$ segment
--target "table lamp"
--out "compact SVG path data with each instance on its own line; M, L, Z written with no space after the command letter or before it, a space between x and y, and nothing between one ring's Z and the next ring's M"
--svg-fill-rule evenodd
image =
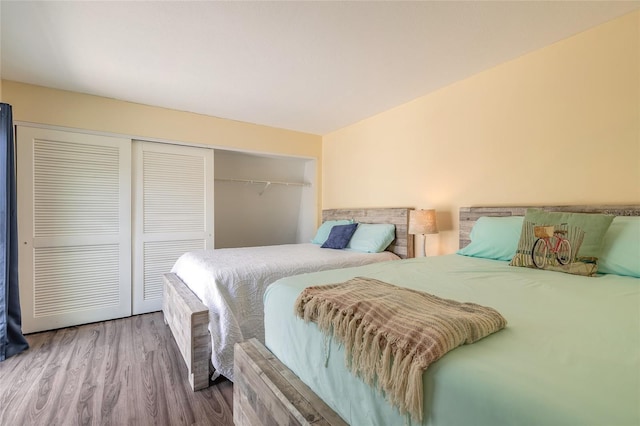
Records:
M434 209L423 209L421 210L411 210L409 217L409 228L408 233L415 235L422 235L422 243L418 245L420 247L416 257L426 257L426 252L425 248L426 244L426 240L425 235L430 234L437 234L438 232L436 220L436 213Z

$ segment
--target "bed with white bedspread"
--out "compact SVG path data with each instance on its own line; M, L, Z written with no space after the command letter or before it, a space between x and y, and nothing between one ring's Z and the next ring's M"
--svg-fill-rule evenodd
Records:
M409 208L373 208L369 209L336 209L323 211L323 221L346 219L368 224L395 224L395 238L385 251L378 253L365 253L347 249L341 250L328 249L316 244L293 244L194 251L183 254L165 277L163 312L189 370L189 379L193 389L197 390L209 386L210 372L215 377L222 375L233 381L233 365L234 345L251 338L264 342L264 320L263 295L269 285L280 278L312 272L390 261L413 256L413 237L407 233Z
M309 272L343 268L399 259L397 255L388 251L377 253L364 253L353 251L324 249L314 243L282 245L195 251L186 253L179 258L171 272L177 275L209 309L209 330L212 341L212 363L217 373L233 380L233 345L253 337L264 342L264 314L263 295L268 285L283 277L298 275Z

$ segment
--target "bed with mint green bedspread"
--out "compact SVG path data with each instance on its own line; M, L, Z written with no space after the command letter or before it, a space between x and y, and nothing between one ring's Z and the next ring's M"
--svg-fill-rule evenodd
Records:
M333 341L325 348L325 340L313 323L306 324L294 316L294 301L305 286L342 282L356 276L365 276L463 302L473 302L496 308L509 321L506 328L475 343L456 348L428 368L423 377L424 389L424 425L640 425L640 279L613 275L601 275L593 278L525 268L510 267L507 262L448 255L381 263L367 266L315 273L281 279L268 288L265 295L265 328L267 348L276 356L350 425L404 425L406 419L388 404L380 394L353 376L344 365L344 350Z

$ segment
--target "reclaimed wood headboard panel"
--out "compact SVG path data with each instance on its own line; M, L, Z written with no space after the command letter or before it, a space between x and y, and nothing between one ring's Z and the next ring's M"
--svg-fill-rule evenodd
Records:
M531 207L541 209L546 211L608 214L616 216L640 216L640 205L581 205L577 206L511 206L489 207L461 207L459 213L459 224L460 228L459 237L460 249L471 243L469 235L473 226L479 217L486 216L492 217L515 216L524 216L527 209Z
M395 225L396 238L387 249L402 258L414 258L414 236L408 233L409 211L414 208L359 208L357 209L331 209L323 210L322 215L322 221L346 219L350 219L360 223L387 223Z

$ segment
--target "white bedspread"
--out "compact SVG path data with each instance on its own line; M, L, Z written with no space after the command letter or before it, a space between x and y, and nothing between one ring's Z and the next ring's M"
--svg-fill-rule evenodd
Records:
M233 356L234 344L254 337L264 344L264 313L263 296L267 286L281 278L310 272L348 267L399 259L396 255L390 252L376 253L363 253L345 250L323 249L313 244L289 244L283 245L194 251L186 253L178 259L172 270L199 298L209 309L209 329L212 341L212 363L217 372L233 381Z

